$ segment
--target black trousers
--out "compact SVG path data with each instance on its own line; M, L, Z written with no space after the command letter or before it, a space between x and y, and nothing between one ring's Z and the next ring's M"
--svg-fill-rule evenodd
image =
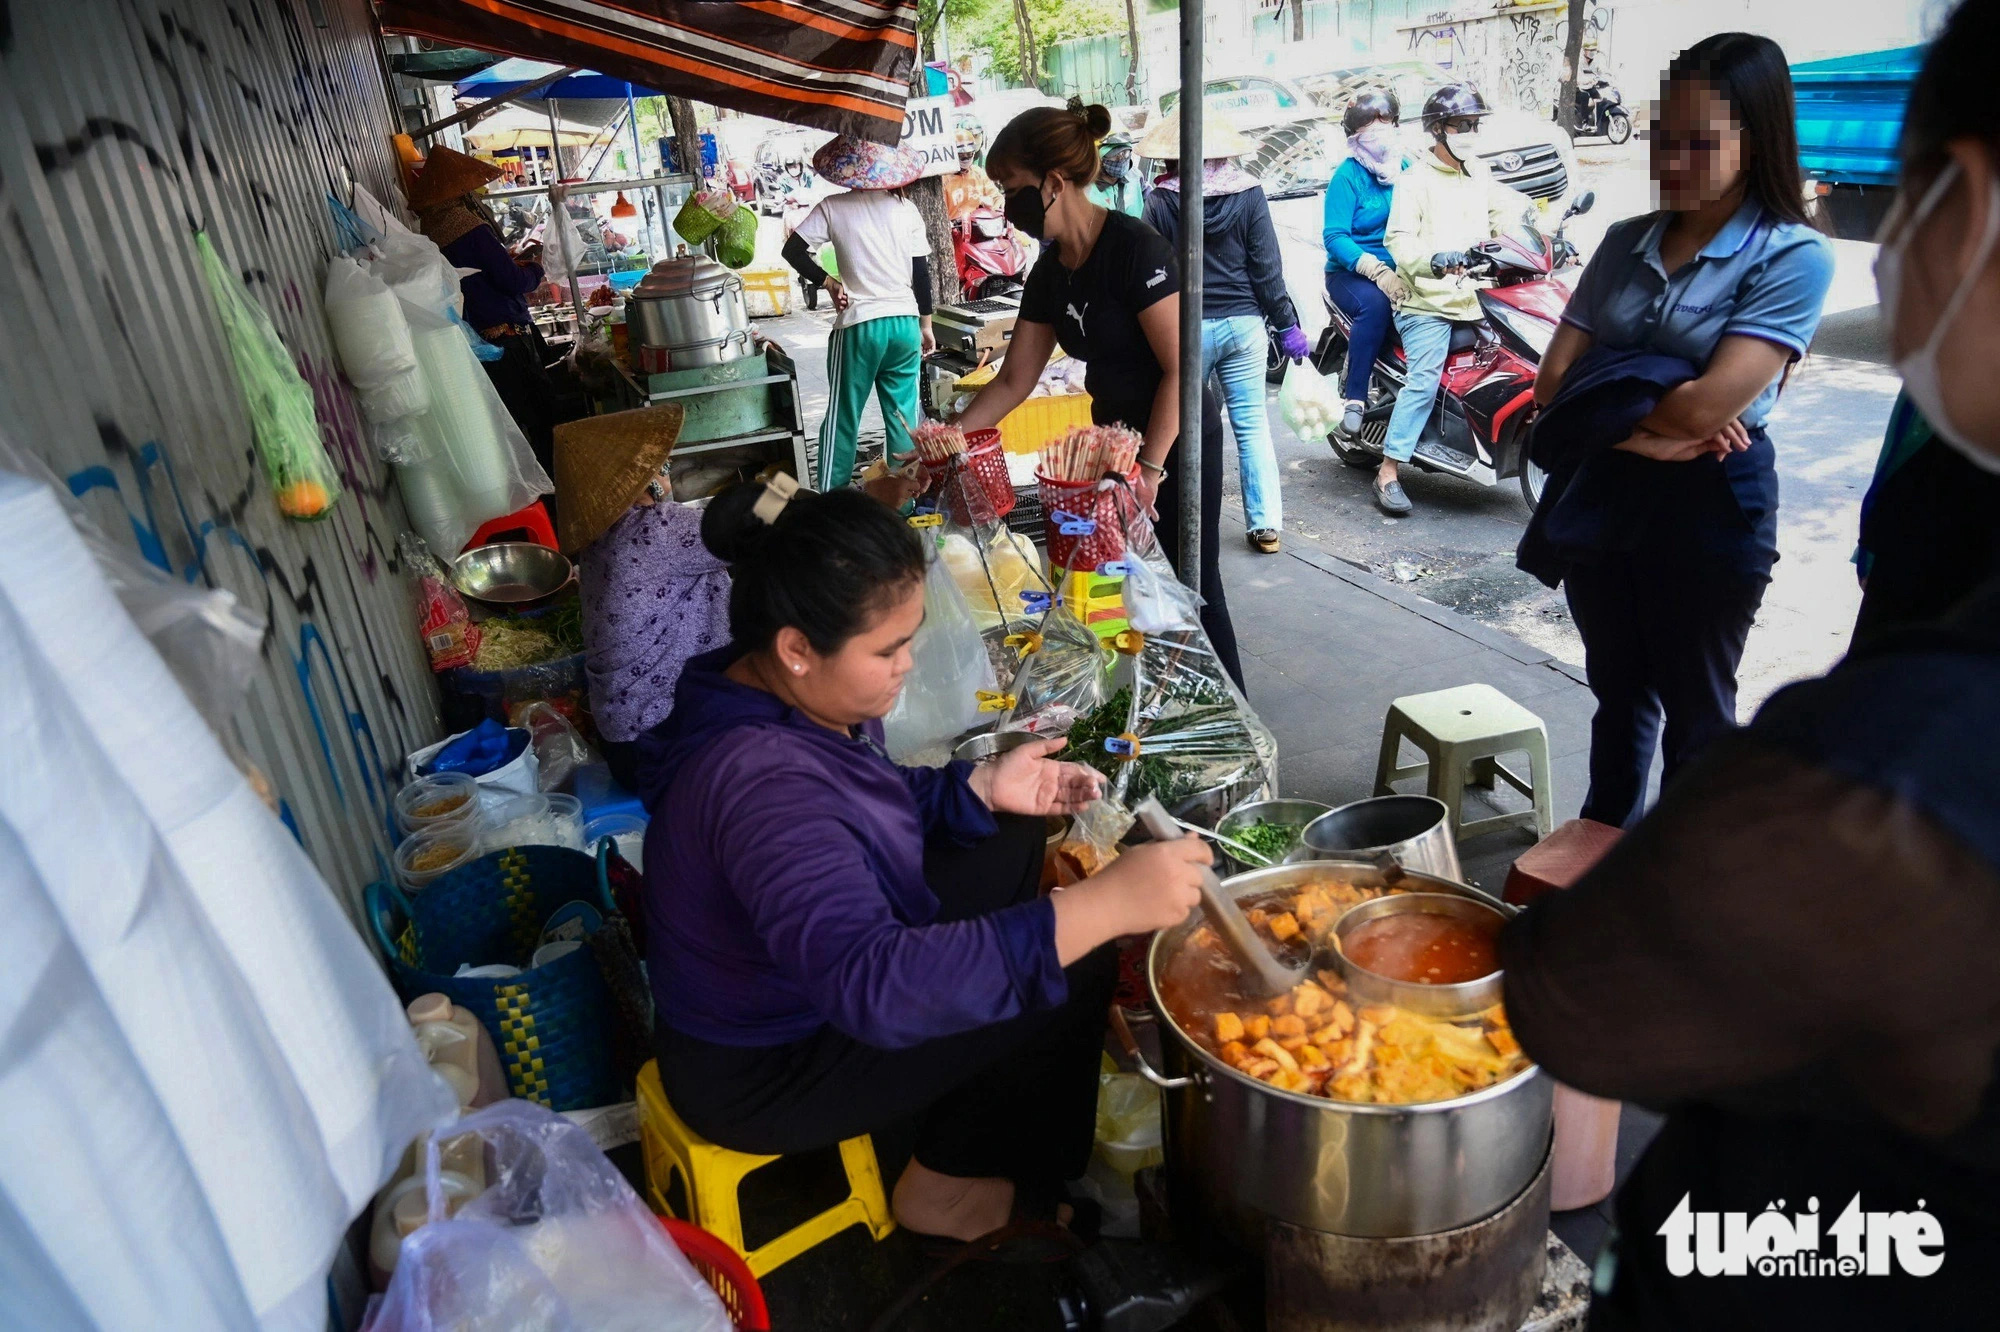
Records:
M914 1157L933 1170L959 1177L1003 1177L1041 1187L1082 1175L1093 1144L1098 1070L1106 1016L1116 976L1116 954L1108 945L1067 967L1068 997L1063 1005L900 1050L873 1048L827 1027L800 1041L769 1047L731 1047L698 1040L660 1026L656 1038L663 1089L686 1123L711 1141L740 1151L781 1154L820 1148L915 1119ZM933 848L926 856L926 877L944 904L940 920L967 920L1035 897L1046 835L1043 820L1002 816L1000 834L971 848Z
M546 472L553 478L553 431L557 415L554 390L546 367L547 347L538 330L527 333L487 339L504 353L499 360L481 363L506 408L526 437L534 454Z
M1243 673L1219 567L1224 437L1219 398L1212 388L1205 385L1200 440L1201 495L1199 576L1196 589L1204 601L1200 619L1220 662L1240 690L1243 686ZM1169 562L1180 572L1180 479L1176 470L1159 488L1155 506L1158 516L1156 531ZM1184 431L1169 459L1173 469L1191 465Z
M1690 558L1642 552L1571 567L1563 579L1568 603L1584 644L1587 680L1598 705L1591 725L1590 786L1581 816L1620 827L1630 825L1642 811L1646 780L1657 745L1663 749L1664 782L1711 740L1736 725L1736 670L1769 576L1704 566Z

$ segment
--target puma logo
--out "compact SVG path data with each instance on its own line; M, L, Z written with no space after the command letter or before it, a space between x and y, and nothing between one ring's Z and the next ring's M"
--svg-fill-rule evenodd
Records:
M1167 279L1167 271L1163 266L1155 272L1145 283L1146 289L1151 289Z
M1080 309L1074 302L1066 304L1066 311L1069 317L1080 331L1084 326L1084 313L1088 307L1087 301Z

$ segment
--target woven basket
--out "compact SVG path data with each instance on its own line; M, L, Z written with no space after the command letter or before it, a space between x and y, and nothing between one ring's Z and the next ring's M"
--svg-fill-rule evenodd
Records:
M557 909L572 901L586 901L609 915L615 910L604 887L600 864L582 853L555 846L524 846L496 851L442 876L411 898L387 882L371 884L365 894L369 921L398 990L406 1002L424 993L442 993L479 1016L494 1040L512 1094L561 1111L599 1106L629 1099L629 1087L621 1087L613 1046L614 1005L592 948L578 949L540 967L527 968L545 923ZM460 965L483 966L499 962L524 968L518 976L503 979L455 977Z

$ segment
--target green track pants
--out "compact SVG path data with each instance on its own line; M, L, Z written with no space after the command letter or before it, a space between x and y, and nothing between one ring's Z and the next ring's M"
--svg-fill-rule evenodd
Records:
M908 430L919 421L919 378L921 362L921 330L917 316L885 316L832 331L827 352L828 400L818 439L818 458L815 488L823 492L850 484L854 475L857 437L862 412L871 391L878 393L891 456L900 457L914 448Z

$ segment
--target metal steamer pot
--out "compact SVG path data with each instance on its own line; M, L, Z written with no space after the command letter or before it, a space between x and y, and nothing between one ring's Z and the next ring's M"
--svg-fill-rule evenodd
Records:
M1503 1083L1451 1100L1410 1105L1359 1104L1282 1091L1228 1067L1183 1031L1166 1009L1159 986L1168 961L1203 922L1199 915L1156 935L1147 954L1147 984L1160 1024L1167 1074L1163 1076L1141 1060L1140 1071L1167 1092L1167 1154L1177 1187L1221 1233L1251 1252L1262 1252L1268 1220L1345 1236L1386 1238L1426 1235L1468 1226L1507 1207L1535 1180L1549 1152L1552 1129L1552 1083L1533 1065ZM1284 866L1232 876L1223 886L1239 902L1329 879L1360 887L1383 886L1379 870L1325 862ZM1411 870L1398 883L1409 890L1463 895L1511 913L1503 903L1464 885Z
M668 349L671 368L681 369L720 364L752 354L752 335L742 279L707 255L695 254L662 261L638 284L628 302L628 319L642 346Z

